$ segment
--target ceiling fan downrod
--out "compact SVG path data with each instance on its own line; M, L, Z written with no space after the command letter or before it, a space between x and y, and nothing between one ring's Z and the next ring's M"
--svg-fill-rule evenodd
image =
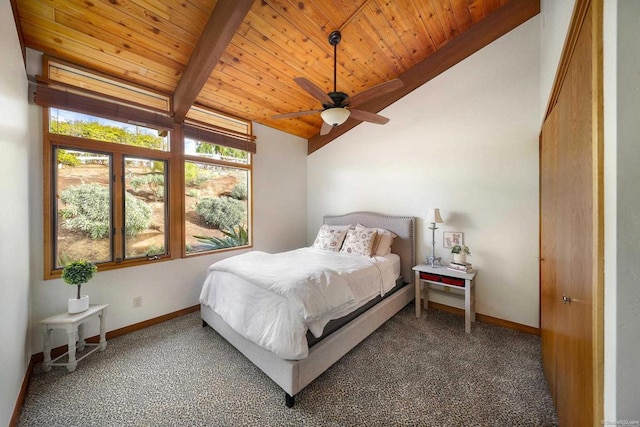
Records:
M329 35L328 40L331 45L334 46L334 91L332 92L337 92L337 46L341 40L341 35L340 31L332 31Z

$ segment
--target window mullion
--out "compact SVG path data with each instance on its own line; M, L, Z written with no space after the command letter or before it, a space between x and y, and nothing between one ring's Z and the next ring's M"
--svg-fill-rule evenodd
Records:
M43 131L43 174L44 178L43 183L43 201L44 223L43 238L44 236L44 278L48 279L53 277L52 272L55 268L56 261L56 235L54 229L56 210L56 192L53 187L55 166L52 156L53 148L49 138L49 108L43 108L42 133Z
M169 239L169 251L171 258L177 258L186 256L185 239L184 215L185 209L184 201L185 199L184 174L184 133L182 124L176 124L173 131L170 135L170 141L171 159L169 173L169 201L170 211L169 222L171 231Z
M125 225L124 218L124 169L123 154L115 154L113 160L111 189L112 199L112 242L113 246L114 260L118 263L122 262L124 258L124 229Z

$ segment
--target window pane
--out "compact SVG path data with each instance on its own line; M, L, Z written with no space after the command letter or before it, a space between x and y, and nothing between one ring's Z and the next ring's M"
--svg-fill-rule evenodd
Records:
M185 217L186 243L187 253L192 253L248 245L249 203L249 170L191 162L185 162ZM205 237L209 240L200 239L194 236Z
M249 153L245 151L209 143L188 138L185 138L185 154L188 155L214 159L243 164L248 164L249 160Z
M145 127L101 118L54 108L50 108L50 132L53 133L97 140L127 145L143 147L159 150L168 151L168 133Z
M112 260L111 224L111 158L108 154L84 151L67 150L55 147L53 151L55 170L54 184L55 198L54 203L56 211L54 228L55 236L55 265L58 269L68 262L83 259L95 262L106 262Z
M166 189L165 185L166 179L166 165L164 161L125 157L124 164L125 190L125 258L146 257L156 255L164 255L166 251Z

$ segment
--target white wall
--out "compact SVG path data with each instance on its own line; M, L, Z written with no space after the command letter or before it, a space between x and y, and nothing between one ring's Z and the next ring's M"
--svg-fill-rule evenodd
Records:
M619 0L617 15L617 141L617 175L616 179L617 211L617 279L617 303L616 418L620 420L631 420L640 421L640 409L638 397L640 393L640 328L640 266L636 252L640 244L640 223L639 219L640 203L640 192L637 187L640 180L640 147L638 141L640 133L640 123L638 119L640 112L640 58L637 53L640 46L640 3L636 0Z
M30 349L28 340L29 302L29 214L28 181L29 131L27 97L27 81L17 34L9 1L1 1L0 6L0 80L0 174L0 193L2 200L0 208L0 342L3 347L0 353L0 426L9 424L30 356Z
M617 340L617 225L616 217L617 211L617 109L617 0L604 0L603 31L603 80L604 102L604 237L604 263L604 379L604 419L610 421L617 421L616 410L616 378Z
M423 221L428 208L440 208L446 224L436 233L436 253L447 261L453 257L442 248L442 231L462 231L473 255L469 260L480 269L477 291L477 312L535 327L539 326L538 243L538 152L540 82L540 19L538 15L381 112L392 120L386 125L361 124L308 157L308 242L312 241L324 215L361 210L417 216L417 257L420 262L430 253L431 235ZM460 302L436 294L432 299L460 307Z
M541 0L541 13L542 21L540 67L541 68L540 85L540 105L541 123L542 123L553 85L556 73L569 26L575 3L575 0Z
M257 137L258 150L254 158L254 205L253 209L254 225L254 249L275 252L299 247L306 244L306 140L259 125L254 125L254 133ZM89 295L92 303L108 303L107 331L120 328L198 304L199 292L209 265L219 259L238 254L243 251L231 251L219 255L201 256L158 263L151 265L99 272L92 281L82 287L83 292ZM35 243L32 247L33 305L31 338L34 353L42 350L42 339L36 324L38 320L53 314L66 311L67 298L74 296L74 288L64 283L61 279L43 281L43 246ZM42 243L42 140L39 134L34 140L34 151L40 153L31 163L31 174L33 179L31 227L35 234L34 241ZM66 341L63 331L54 331L53 346L64 345ZM98 333L97 322L88 325L87 332L90 336ZM40 107L31 106L34 122L40 120ZM142 307L133 309L133 297L142 296Z
M254 124L254 132L259 142L258 152L255 157L254 174L254 200L255 224L254 229L255 249L273 252L282 251L305 246L306 242L307 209L306 198L306 173L307 140L258 124Z

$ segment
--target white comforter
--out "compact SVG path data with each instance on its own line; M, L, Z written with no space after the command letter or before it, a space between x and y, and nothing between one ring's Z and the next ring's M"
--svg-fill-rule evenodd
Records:
M363 257L309 248L275 254L254 251L226 259L211 265L200 296L200 302L210 307L231 327L246 338L285 359L300 359L309 355L306 334L307 328L317 337L321 335L324 328L329 321L347 314L376 296L384 294L395 285L395 276L392 262L384 257Z

